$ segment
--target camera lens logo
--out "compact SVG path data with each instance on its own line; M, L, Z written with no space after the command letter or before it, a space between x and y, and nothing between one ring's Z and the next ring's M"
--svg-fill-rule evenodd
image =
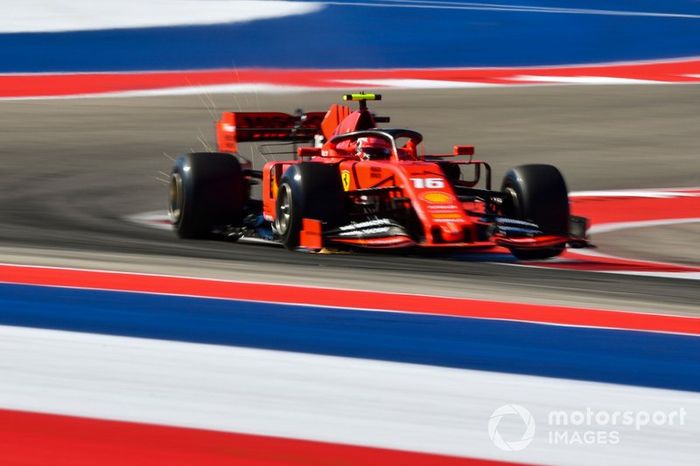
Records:
M488 423L488 429L489 437L497 448L506 451L517 451L525 449L532 441L534 437L536 427L534 418L528 410L520 405L512 404L508 404L497 408L492 414ZM519 416L525 426L524 432L520 440L510 441L504 440L498 430L499 425L503 417L512 415Z

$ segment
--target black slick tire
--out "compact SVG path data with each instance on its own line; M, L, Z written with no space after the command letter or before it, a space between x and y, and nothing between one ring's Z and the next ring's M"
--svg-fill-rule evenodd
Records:
M197 239L210 238L214 229L239 224L248 195L248 187L239 161L235 155L226 153L190 153L178 157L171 173L169 195L169 212L172 224L180 238Z
M345 218L345 196L337 166L328 164L309 162L303 162L292 166L286 170L280 181L276 202L276 212L275 229L283 245L288 249L295 250L299 245L302 222L304 218L322 221L324 228L330 228L338 226Z
M512 168L506 174L503 180L501 191L506 194L503 210L503 214L508 217L532 222L538 225L543 233L549 235L568 235L569 214L570 216L568 193L565 181L559 170L555 166L540 164L530 164ZM541 260L559 255L564 249L564 244L560 246L536 249L512 248L511 252L519 259L526 260Z

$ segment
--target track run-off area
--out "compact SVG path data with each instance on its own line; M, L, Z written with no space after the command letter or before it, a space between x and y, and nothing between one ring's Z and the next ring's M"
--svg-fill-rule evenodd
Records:
M696 464L700 455L700 255L696 246L700 229L700 86L700 11L694 1L615 3L603 0L563 2L359 1L321 2L259 1L73 2L14 2L0 21L0 213L0 464L254 464L258 465L345 464ZM165 217L166 179L175 155L213 147L213 120L223 110L323 111L348 89L381 91L376 112L391 116L393 125L423 132L428 152L448 152L454 144L475 144L478 156L493 165L495 187L509 166L547 162L560 168L568 182L573 213L590 217L593 249L571 250L553 260L520 264L503 249L480 255L309 254L258 243L177 240ZM248 146L241 152L259 168L266 158Z

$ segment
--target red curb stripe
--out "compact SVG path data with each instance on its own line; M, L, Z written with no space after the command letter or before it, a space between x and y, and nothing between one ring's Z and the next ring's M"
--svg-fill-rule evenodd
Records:
M448 466L472 464L481 465L503 465L512 463L445 456L441 455L311 441L153 425L4 410L0 410L0 462L4 465L101 466L120 465L233 465L279 466L306 465L312 466L333 465L393 465L420 466L425 465Z
M38 285L178 295L265 302L404 312L435 315L511 320L566 325L677 333L700 335L700 318L668 315L542 305L416 295L253 283L166 276L133 274L128 273L6 265L0 265L0 282L16 284Z
M636 221L693 218L700 216L700 196L686 197L654 198L647 198L616 196L602 197L592 197L579 196L571 198L572 210L577 214L591 219L592 225ZM697 194L694 190L677 191L682 194ZM667 191L670 195L673 191Z
M376 70L257 69L192 70L187 71L29 74L10 74L0 75L0 98L82 95L199 86L238 84L267 84L281 86L297 86L317 88L333 88L346 87L345 81L398 79L444 81L509 85L537 84L537 80L524 82L513 79L520 75L554 77L596 77L633 79L674 83L685 83L700 82L700 78L692 77L687 75L700 75L700 59L621 64L606 64L582 66L508 68L402 69Z

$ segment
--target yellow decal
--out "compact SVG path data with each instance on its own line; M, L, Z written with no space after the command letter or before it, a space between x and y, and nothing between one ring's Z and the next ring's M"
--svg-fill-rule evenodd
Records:
M347 170L343 170L341 173L341 178L343 186L344 191L348 191L350 187L350 179L351 181L350 172Z
M381 100L381 95L377 94L369 93L355 93L343 95L342 99L345 101L351 101L372 100L370 101L377 100Z
M431 213L432 218L437 219L460 219L462 218L460 214L458 213Z
M439 192L429 192L422 195L423 199L429 203L442 204L449 203L451 199L449 195L445 193Z

